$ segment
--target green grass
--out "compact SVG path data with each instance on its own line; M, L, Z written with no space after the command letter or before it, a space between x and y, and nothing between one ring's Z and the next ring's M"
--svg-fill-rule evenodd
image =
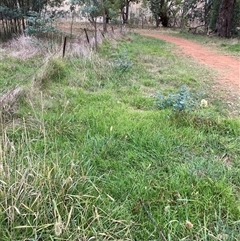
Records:
M240 50L240 43L235 43L237 44L233 44L229 46L226 46L229 51L234 52L238 52L239 54Z
M2 241L20 240L160 240L159 227L167 240L195 240L200 241L228 240L235 241L239 240L240 194L239 186L240 178L239 148L240 124L238 119L227 119L215 111L214 106L185 113L176 113L168 109L160 110L156 108L154 95L159 92L174 92L182 85L188 85L191 90L202 94L207 100L210 93L206 90L212 77L207 69L177 57L171 51L171 45L159 40L133 35L129 35L114 45L107 42L102 46L99 54L83 58L60 60L52 60L36 78L38 85L34 88L29 89L25 97L21 99L13 123L1 123L0 168L0 236ZM186 225L186 221L192 222L193 227ZM142 204L147 208L148 216L144 210ZM153 218L158 226L152 222L149 216Z
M13 88L17 86L21 86L28 85L33 78L35 74L39 69L42 64L41 58L36 58L36 57L23 61L23 60L11 57L5 57L4 60L0 60L0 91L2 92L8 89Z

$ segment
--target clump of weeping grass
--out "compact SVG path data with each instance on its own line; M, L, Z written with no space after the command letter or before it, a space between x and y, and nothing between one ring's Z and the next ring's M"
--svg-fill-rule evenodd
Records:
M49 84L56 83L61 83L62 80L66 77L67 73L65 62L57 56L51 55L53 56L48 56L45 60L45 62L41 68L38 71L36 75L32 84L34 88L46 89L49 85Z
M20 125L14 125L10 128L1 130L0 149L0 184L1 188L0 197L0 222L1 224L0 235L2 241L17 240L17 239L26 240L53 240L57 238L71 240L104 240L125 238L123 240L130 240L130 230L133 224L129 221L128 214L124 208L115 205L115 201L97 185L104 176L97 176L93 169L89 160L76 149L61 150L57 147L59 144L51 138L52 134L46 131L43 116L39 116L36 127L27 121L23 121ZM64 145L70 145L70 142Z

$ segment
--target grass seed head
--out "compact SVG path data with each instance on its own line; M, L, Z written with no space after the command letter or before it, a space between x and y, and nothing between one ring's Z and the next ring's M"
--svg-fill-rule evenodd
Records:
M62 222L58 220L54 225L54 229L55 233L56 236L60 236L61 235L63 230L63 226Z
M200 103L200 105L203 109L204 108L208 107L208 103L207 100L203 99L202 99Z
M186 220L185 225L186 228L191 229L193 228L193 225L190 221Z

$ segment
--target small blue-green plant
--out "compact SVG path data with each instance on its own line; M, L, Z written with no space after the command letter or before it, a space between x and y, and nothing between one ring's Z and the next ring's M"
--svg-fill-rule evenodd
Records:
M117 55L112 64L112 65L114 69L119 71L121 72L125 72L127 71L132 67L133 63L125 51Z
M169 108L173 110L174 111L180 112L194 110L194 109L196 106L197 101L197 97L189 91L189 89L185 86L181 86L178 92L176 93L166 95L168 96L163 96L165 95L159 93L157 96L157 99L156 104L158 108L163 109Z

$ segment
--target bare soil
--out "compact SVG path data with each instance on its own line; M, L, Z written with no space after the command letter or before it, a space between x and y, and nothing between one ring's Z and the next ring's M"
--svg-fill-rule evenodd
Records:
M165 32L147 31L142 30L138 32L143 35L161 39L168 42L174 43L181 50L176 53L181 55L183 54L192 57L200 63L205 65L211 68L218 73L215 82L212 86L212 90L213 96L220 95L219 97L224 100L231 110L234 115L240 116L240 60L238 57L234 56L225 55L214 50L209 49L209 47L194 42L183 38L172 36Z

